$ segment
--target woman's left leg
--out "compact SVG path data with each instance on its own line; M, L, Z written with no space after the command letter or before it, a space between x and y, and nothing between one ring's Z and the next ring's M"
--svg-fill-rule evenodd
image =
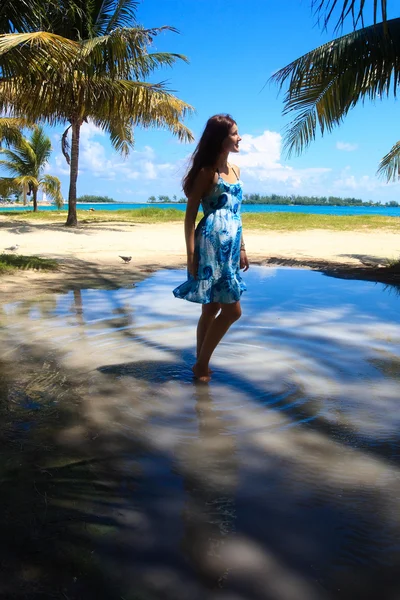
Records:
M221 304L221 311L208 328L205 335L196 363L193 368L194 376L205 382L210 380L209 371L209 361L216 347L233 323L241 317L241 310L240 301L229 304Z

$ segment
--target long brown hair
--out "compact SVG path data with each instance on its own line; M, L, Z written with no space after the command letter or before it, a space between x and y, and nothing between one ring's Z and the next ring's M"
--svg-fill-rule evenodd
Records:
M201 169L207 167L215 168L217 160L222 150L223 142L227 138L232 127L236 123L229 114L218 114L209 118L206 125L199 142L191 158L191 165L183 180L183 190L187 196L190 194L195 180Z

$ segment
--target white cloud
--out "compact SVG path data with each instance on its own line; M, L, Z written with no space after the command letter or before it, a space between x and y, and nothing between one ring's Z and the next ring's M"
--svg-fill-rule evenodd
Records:
M105 136L105 132L100 128L90 121L86 122L84 122L81 127L80 133L80 137L81 143L83 140L83 142L92 138L96 136Z
M391 186L400 188L400 184L387 184L372 174L365 175L356 173L350 166L339 172L323 166L312 166L305 168L299 168L287 165L281 157L282 136L277 132L267 130L257 136L243 134L240 154L230 155L230 161L241 166L246 193L257 192L267 194L275 193L287 195L294 194L316 196L352 196L366 199L391 199L395 190ZM181 181L188 164L189 154L171 163L149 146L133 150L126 159L106 146L106 134L92 124L83 124L81 140L79 174L80 189L90 186L91 190L96 189L103 189L103 193L112 196L117 200L136 200L144 201L151 195L168 194L181 196ZM55 175L69 175L69 170L64 158L60 152L54 158L49 171Z
M353 144L351 143L338 141L336 144L336 149L343 151L349 152L354 151L358 148L358 144Z
M52 165L48 165L47 168L48 172L54 175L69 175L69 166L68 166L64 156L61 154L57 154L55 157L55 167Z
M321 180L331 169L323 167L317 167L302 169L296 169L290 166L282 164L281 157L282 136L276 132L266 130L259 136L244 134L240 146L240 154L230 157L235 162L244 170L243 177L255 189L255 184L258 191L266 191L275 192L283 188L290 193L299 191L304 184Z

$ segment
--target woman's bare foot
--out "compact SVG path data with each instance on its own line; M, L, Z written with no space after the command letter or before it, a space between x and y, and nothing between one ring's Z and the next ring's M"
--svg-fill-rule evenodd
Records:
M210 375L210 377L213 373L213 368L212 370L209 366L208 368L208 375Z
M204 369L200 367L198 363L196 363L192 368L193 374L195 379L203 383L207 383L211 380L210 371L208 368Z

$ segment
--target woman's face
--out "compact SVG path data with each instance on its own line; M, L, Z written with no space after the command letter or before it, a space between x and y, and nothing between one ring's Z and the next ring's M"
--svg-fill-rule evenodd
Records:
M242 139L239 134L237 124L236 126L236 122L231 128L228 137L224 141L223 147L225 151L232 152L239 152L239 143Z

